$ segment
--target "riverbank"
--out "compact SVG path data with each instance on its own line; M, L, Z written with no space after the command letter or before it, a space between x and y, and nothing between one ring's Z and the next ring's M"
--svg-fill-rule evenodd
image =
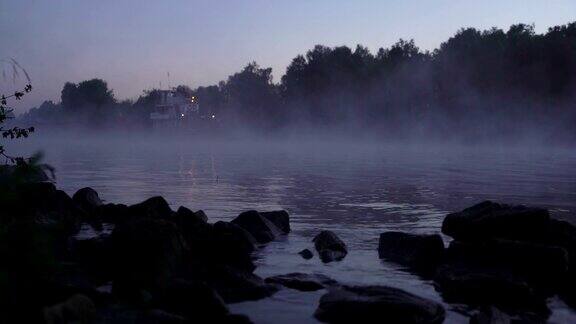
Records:
M253 211L242 213L230 222L220 221L211 224L204 213L181 207L174 212L162 197L154 197L135 205L105 204L94 190L85 187L70 197L50 183L29 183L17 189L11 203L4 202L3 210L10 211L3 219L3 245L8 261L4 266L3 305L15 319L38 321L69 316L84 316L98 322L155 321L208 321L249 322L247 317L229 312L237 303L267 299L285 289L323 292L315 311L306 316L329 322L360 320L368 314L391 320L422 323L441 322L445 315L444 306L438 302L386 286L353 286L313 273L289 274L264 279L254 273L258 262L253 257L266 253L266 246L290 238L290 216L285 212L260 213ZM509 316L531 321L544 321L550 314L546 300L559 293L568 303L573 300L568 287L572 286L575 233L573 225L549 218L547 210L485 203L444 218L443 232L455 238L446 249L442 237L389 232L381 234L378 251L381 258L404 266L406 271L434 283L446 302L468 305L463 313L469 316L481 310L492 316ZM293 257L304 262L303 256L329 263L337 263L355 253L333 232L323 232L319 228L306 253L299 254L295 250ZM406 313L383 312L391 301L411 311ZM359 299L363 312L358 315L355 306ZM96 234L89 236L77 235L89 230ZM418 319L404 316L421 315Z

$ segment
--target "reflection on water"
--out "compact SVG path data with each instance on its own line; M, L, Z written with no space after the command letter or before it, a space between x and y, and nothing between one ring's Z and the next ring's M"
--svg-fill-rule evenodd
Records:
M273 143L248 144L236 143L211 143L126 141L122 144L100 141L85 142L53 140L42 142L28 141L11 149L27 153L37 148L48 147L46 161L56 167L59 187L71 194L81 187L90 186L97 190L102 198L110 202L135 203L154 195L163 195L175 209L180 205L205 210L211 221L230 220L242 211L250 209L266 210L285 209L290 212L293 233L282 240L271 243L259 252L257 273L264 276L297 271L322 273L346 283L381 284L396 286L435 300L441 300L431 284L408 273L396 265L378 260L376 251L378 236L382 231L395 230L425 233L438 232L445 213L461 209L486 199L548 207L556 217L571 220L576 209L576 155L568 151L492 150L431 148L400 148L396 147L330 144L298 146ZM321 293L302 293L284 290L270 299L233 305L232 310L246 313L257 323L274 323L313 322L312 314ZM311 247L311 239L321 229L332 229L348 244L350 252L343 261L324 265L316 258L306 261L296 253L302 249ZM575 315L559 301L553 299L554 317L561 322ZM450 311L447 322L462 322L466 319L455 311ZM457 305L447 305L452 310L464 309Z

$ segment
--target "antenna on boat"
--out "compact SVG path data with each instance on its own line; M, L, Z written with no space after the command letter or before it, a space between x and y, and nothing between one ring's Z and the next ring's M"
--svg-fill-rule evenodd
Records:
M170 77L170 73L171 72L167 71L167 76L168 86L168 90L172 89L171 88Z

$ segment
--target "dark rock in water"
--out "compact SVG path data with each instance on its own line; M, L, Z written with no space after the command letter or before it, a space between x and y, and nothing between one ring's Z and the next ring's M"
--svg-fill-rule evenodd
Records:
M84 188L80 189L74 194L72 198L75 204L86 213L86 217L83 221L87 222L94 228L100 230L102 229L102 223L96 212L97 208L103 204L102 200L99 197L97 192L93 189L89 187Z
M545 209L521 206L512 206L486 201L471 207L467 208L460 212L450 214L445 217L442 226L442 232L458 240L465 241L492 238L502 238L516 240L527 240L529 241L541 236L542 230L548 227L550 219L548 211Z
M197 322L216 322L228 316L229 312L228 308L222 299L212 288L208 287L205 283L188 281L178 279L170 282L162 293L160 298L155 303L158 307L173 314L179 315Z
M284 234L288 234L291 231L290 224L289 214L284 210L277 210L279 211L261 212L260 211L261 216L262 216L267 219L279 228Z
M314 237L313 241L316 249L322 261L326 263L329 262L342 260L347 254L347 249L345 244L336 234L331 231L323 231Z
M305 249L297 253L300 255L305 259L308 260L314 257L313 252L308 249Z
M346 287L331 291L321 297L319 305L315 313L315 317L322 322L335 323L442 323L445 317L445 310L440 304L409 293L399 289L385 286L369 286L365 287Z
M187 208L183 206L180 206L175 215L176 221L178 223L187 221L189 222L196 223L200 222L205 223L207 223L208 219L206 214L201 210L196 212L194 212Z
M220 221L214 224L213 229L214 236L210 250L213 257L212 263L229 266L245 271L252 272L256 267L252 261L251 253L255 250L256 241L251 234L236 224Z
M89 212L93 210L97 207L103 204L102 200L99 197L98 193L93 189L89 187L84 188L80 189L74 194L72 198L75 203L81 208Z
M554 291L560 285L568 270L568 253L561 247L515 241L493 239L484 241L468 242L452 241L446 253L446 262L464 265L470 268L480 268L499 269L508 273L513 273L515 277L523 279L534 288L541 288L545 290Z
M203 220L205 221L203 222L208 222L208 217L204 211L203 210L199 210L195 212L194 212L197 217Z
M180 207L178 210L170 219L175 222L182 233L187 242L191 245L193 242L198 241L203 244L207 244L207 241L212 238L212 227L204 218L203 212L200 214L195 213L184 207Z
M471 305L485 305L489 304L497 306L504 309L519 310L533 310L543 313L548 313L544 296L539 295L529 286L527 282L514 276L514 274L506 272L501 269L489 268L484 268L472 269L465 266L451 265L443 265L438 268L435 280L444 299L449 303L463 303Z
M487 307L483 307L470 318L470 324L511 324L511 317L504 313L497 308L492 306Z
M380 258L385 258L398 263L405 264L418 269L432 269L441 261L444 251L444 246L442 238L438 235L423 235L398 232L385 232L380 235L378 251Z
M66 236L76 233L80 228L81 221L85 218L85 213L80 209L76 205L70 197L63 191L57 190L52 183L27 183L19 188L18 193L19 198L7 206L3 206L2 211L8 216L17 216L18 220L28 220L50 229L57 231ZM3 220L7 222L8 218Z
M202 269L208 267L231 267L243 271L252 272L255 268L251 254L255 249L256 240L247 231L237 225L232 223L219 221L213 225L206 223L184 223L180 228L190 250L190 263L193 268Z
M105 223L115 224L121 222L126 221L129 216L128 206L121 204L116 204L110 203L108 204L104 204L99 206L95 208L94 212L95 216L100 222Z
M114 253L114 272L113 293L128 297L142 290L153 292L162 291L173 277L182 269L187 247L180 233L174 224L164 220L145 219L131 222L115 228L112 234Z
M128 211L131 217L139 219L143 218L158 219L167 219L171 217L174 213L169 206L167 202L163 197L159 196L155 196L137 204L129 206Z
M208 284L216 290L226 303L234 303L252 300L257 300L268 297L274 294L279 289L274 285L265 283L263 279L254 274L228 267L217 267L219 268L209 269L202 277Z
M252 210L251 211L243 212L231 222L245 229L255 238L258 243L267 243L275 239L279 235L281 234L281 230L274 225L273 223L256 211Z
M241 227L233 223L221 221L219 221L214 224L214 231L218 241L226 242L239 248L247 253L253 252L256 248L256 240L248 231Z
M576 279L576 227L568 222L551 219L548 227L545 231L545 242L543 243L564 248L568 254L569 263L568 267L569 275L570 276Z
M336 281L326 276L319 274L291 273L288 274L275 276L266 278L265 282L273 284L279 284L288 288L303 291L314 291L322 289L337 284Z

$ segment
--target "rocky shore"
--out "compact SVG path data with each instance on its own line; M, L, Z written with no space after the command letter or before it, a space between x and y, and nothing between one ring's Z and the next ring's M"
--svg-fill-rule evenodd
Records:
M349 286L319 274L291 273L265 278L256 275L253 253L270 242L290 233L290 215L285 211L245 211L229 222L219 221L211 224L203 211L193 211L183 206L174 211L163 197L153 197L131 206L103 202L96 191L90 188L80 189L71 197L48 182L27 182L12 188L10 196L0 199L0 257L0 311L6 323L252 323L248 317L230 312L227 304L268 298L281 289L308 291L325 290L313 315L319 321L331 323L443 323L446 312L443 305L397 288L386 286ZM471 311L470 323L545 322L549 315L547 299L557 294L569 305L576 307L576 226L552 218L545 209L500 204L488 201L446 216L441 230L447 237L433 233L425 235L397 232L381 233L378 249L380 258L406 266L407 270L432 281L446 302L466 305ZM352 253L335 232L319 230L309 248L294 254L295 258L318 258L324 263L337 262ZM88 228L95 229L98 234L87 239L77 235Z

